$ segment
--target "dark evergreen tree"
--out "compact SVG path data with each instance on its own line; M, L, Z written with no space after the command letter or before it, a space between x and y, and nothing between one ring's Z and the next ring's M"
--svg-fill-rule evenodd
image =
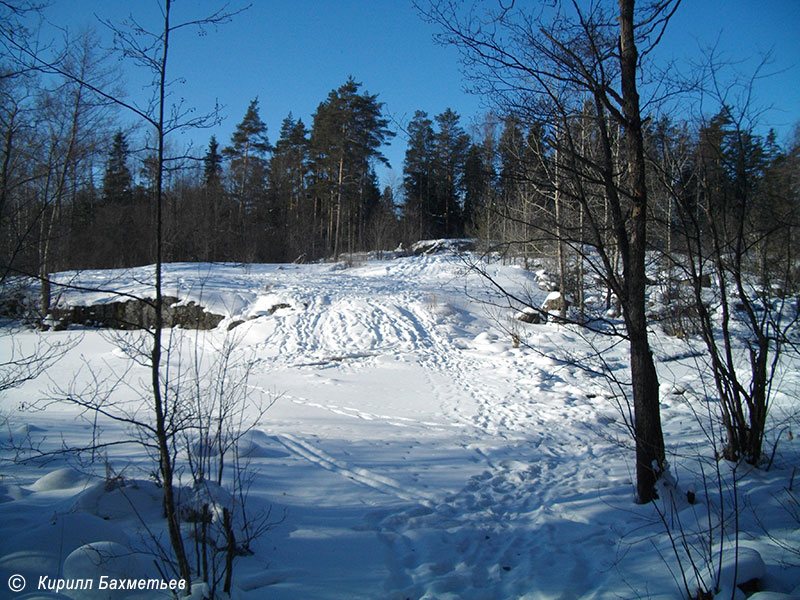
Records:
M438 130L434 136L434 162L435 190L433 211L436 237L458 237L464 234L461 214L462 186L465 160L470 141L460 124L460 116L449 108L435 117Z
M381 194L377 204L371 209L367 224L367 239L368 247L376 252L377 257L381 258L383 251L394 248L398 245L399 237L399 232L394 193L390 186L386 186Z
M474 235L476 230L476 211L486 203L487 191L491 184L489 171L484 161L484 149L476 144L471 144L467 152L464 165L464 175L463 179L464 197L462 211L462 219L465 235Z
M103 179L103 197L106 202L131 204L133 196L133 181L131 172L128 166L130 153L126 137L119 129L113 138Z
M219 145L215 136L211 135L208 148L203 159L203 185L207 188L212 188L221 185L223 173L223 158L219 150Z
M280 233L283 241L284 259L295 259L303 255L313 254L313 250L308 243L313 235L315 218L315 206L306 197L306 182L309 166L308 132L302 120L295 121L291 112L282 123L279 139L276 143L269 165L270 176L269 187L270 202L282 226Z
M382 103L377 101L377 95L359 92L360 84L351 77L339 88L330 92L326 101L320 104L314 115L310 141L313 166L313 189L318 200L324 204L325 236L327 249L336 257L344 247L351 252L363 245L363 232L372 183L371 166L374 160L389 164L379 150L394 134L387 128L388 120L382 116Z
M502 205L506 211L517 202L520 188L525 178L525 136L517 119L509 115L504 122L504 127L498 143L498 150L500 166L498 186Z
M231 221L231 229L235 231L238 244L235 253L239 260L276 260L277 258L272 252L277 246L274 237L278 227L272 207L268 203L267 191L268 171L268 154L271 149L267 136L267 127L260 117L257 98L250 102L244 118L237 126L232 136L230 145L224 148L222 153L229 160L228 187L230 197L237 207Z
M267 176L267 161L266 157L271 148L267 136L267 127L260 117L258 109L258 99L254 98L250 103L243 119L237 126L231 138L231 144L222 150L223 154L230 162L231 191L240 204L245 213L253 212L263 194Z
M407 237L414 241L428 237L432 234L431 214L434 144L434 134L432 123L425 111L416 111L408 127L407 132L409 136L403 168L403 185L404 197L403 218L407 232Z
M223 184L223 159L216 136L212 136L203 159L202 185L200 193L201 217L200 255L206 260L217 260L232 259L234 256L229 241L236 238L233 234L233 221L235 212L229 202Z

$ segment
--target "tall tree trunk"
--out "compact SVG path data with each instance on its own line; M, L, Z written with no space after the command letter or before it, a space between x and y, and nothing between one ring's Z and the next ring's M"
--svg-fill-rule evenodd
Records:
M623 255L624 276L626 289L625 318L631 349L631 368L634 408L637 479L637 498L639 503L647 503L656 497L655 484L664 467L665 453L660 417L658 377L648 339L645 306L646 273L645 268L647 201L643 136L636 77L637 73L638 53L634 38L634 0L619 0L620 14L620 55L622 100L627 148L627 158L631 188L631 225L627 261Z
M163 52L160 65L159 110L157 133L158 152L157 159L156 200L155 320L151 361L151 377L156 423L155 430L163 488L163 496L165 516L167 520L169 538L176 559L179 575L186 581L187 593L191 593L191 573L182 538L173 483L174 474L168 423L169 412L162 395L161 380L161 365L163 322L162 308L164 303L162 291L163 229L164 132L166 79L166 68L169 44L170 27L169 22L171 0L166 0L164 13Z
M246 214L245 205L245 197L249 151L249 138L245 142L245 148L243 160L241 181L240 182L239 196L240 204L239 208L240 212L240 221L243 221L244 215Z
M338 261L340 242L341 220L342 193L343 171L344 155L340 157L338 168L337 187L337 196L335 222L334 245L334 261Z
M584 207L582 203L579 209L580 247L580 251L576 257L578 262L577 289L577 299L579 314L579 321L581 324L585 323L585 267L584 244Z
M5 217L5 207L8 196L9 186L11 157L14 150L14 141L16 109L10 116L8 121L7 128L4 138L4 146L3 151L4 155L0 172L0 225L2 225ZM5 279L6 273L4 272L1 279Z
M555 155L555 188L554 192L556 229L557 254L559 277L559 290L560 296L559 315L562 320L566 319L566 311L567 307L566 294L566 266L562 225L563 209L562 211L561 200L559 170L559 153L557 144ZM556 133L557 138L559 133Z

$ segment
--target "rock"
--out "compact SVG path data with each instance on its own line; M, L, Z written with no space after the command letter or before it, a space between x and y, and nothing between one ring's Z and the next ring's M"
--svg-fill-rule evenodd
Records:
M74 324L93 327L129 330L155 327L156 313L153 300L131 299L124 301L107 302L85 306L56 307L51 311L50 316L56 322L55 329L62 329ZM164 327L181 327L185 329L213 329L222 321L223 316L208 312L202 307L191 301L185 304L178 304L178 298L169 296L163 297L162 320Z
M284 303L279 303L270 307L267 312L270 315L274 314L277 311L281 309L288 308L292 308L290 304Z
M547 312L560 312L562 309L562 301L564 310L569 309L570 303L568 299L562 297L561 292L554 292L549 293L542 306L542 311Z
M168 311L169 319L164 320L170 324L166 326L179 327L186 329L197 329L206 330L214 328L223 320L224 316L208 312L201 306L191 302L181 305L169 306Z
M21 293L14 293L6 295L0 296L0 317L16 318L25 314L27 307L25 296Z
M773 297L776 297L782 299L786 298L787 295L784 288L781 285L775 284L771 286L770 291Z
M410 249L411 254L416 255L427 255L439 253L452 253L457 254L459 253L473 251L476 246L476 241L471 239L437 239L435 240L421 240L413 244Z
M516 314L515 317L518 320L525 323L537 324L541 324L543 321L542 315L539 312L532 308L528 307L521 311Z
M759 553L754 549L743 546L739 546L738 553L732 548L725 548L720 572L719 587L727 594L726 598L730 598L732 590L741 591L737 588L750 584L755 580L760 580L764 577L766 570L765 564ZM695 577L689 579L690 590L702 587ZM723 594L718 594L716 598L722 598ZM740 596L745 597L744 592Z
M766 569L764 562L759 553L754 549L742 546L738 547L738 561L735 560L735 555L733 549L729 549L727 554L723 559L723 563L720 578L721 584L733 587L734 584L738 586L755 579L763 579Z
M711 275L707 273L700 276L699 280L701 288L711 288ZM683 279L677 282L680 286L693 287L696 281L692 278L686 278L688 279Z
M737 587L735 588L731 588L721 585L718 592L714 597L714 600L746 600L747 598L746 594L742 590Z

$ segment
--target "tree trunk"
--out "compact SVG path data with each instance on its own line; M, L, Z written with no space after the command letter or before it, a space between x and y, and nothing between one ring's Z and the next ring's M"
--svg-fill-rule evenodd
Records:
M619 0L620 12L620 52L622 103L625 125L627 158L631 188L631 226L627 261L623 256L626 293L625 320L630 341L637 471L637 501L646 504L657 496L654 486L664 467L665 454L660 418L658 378L648 340L645 306L646 273L645 268L647 201L643 136L636 79L638 54L634 39L634 0Z
M223 590L224 594L230 594L231 590L233 567L233 561L236 551L236 544L232 525L232 521L230 512L227 508L223 508L223 526L226 538L225 561L225 576Z
M164 507L170 541L175 556L180 577L186 581L187 593L191 593L191 570L186 555L178 516L173 484L174 476L170 443L171 439L168 429L168 410L161 392L161 359L163 322L162 307L164 302L162 291L163 223L164 118L166 83L166 69L170 28L169 21L171 0L166 0L164 14L163 53L160 66L159 111L157 134L158 151L156 187L156 252L155 275L155 321L151 359L151 372L154 409L156 424L155 428L163 490Z
M341 218L342 193L343 171L344 155L341 155L338 167L337 188L337 197L335 221L334 246L334 262L338 261L340 242Z
M566 320L566 269L564 245L564 241L562 231L562 217L560 188L559 173L559 153L557 144L555 155L555 187L554 194L556 229L557 254L559 277L559 290L560 296L559 315L562 320Z
M579 215L580 241L580 251L577 256L578 266L577 299L579 314L579 323L585 324L585 290L584 281L585 277L584 244L584 208L581 204Z

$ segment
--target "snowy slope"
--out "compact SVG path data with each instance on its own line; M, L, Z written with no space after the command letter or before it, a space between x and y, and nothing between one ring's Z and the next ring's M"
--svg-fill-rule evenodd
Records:
M720 495L705 491L696 455L708 456L701 422L707 408L693 355L683 342L660 335L655 344L663 390L662 409L677 504L635 506L632 494L632 453L614 391L606 378L563 360L570 357L624 380L627 366L626 346L602 340L602 365L580 331L554 325L514 324L514 309L494 306L498 298L457 256L437 254L368 262L348 269L338 265L167 265L164 292L226 316L218 328L208 332L175 332L174 347L214 352L226 337L237 341L236 353L254 366L249 381L253 393L276 401L249 440L251 467L257 474L250 503L256 508L271 508L275 524L254 546L255 554L237 562L235 598L539 599L562 598L681 598L680 571L658 509L687 530L700 529L720 512ZM0 598L9 575L64 577L83 557L69 554L84 543L101 541L136 546L142 527L120 490L109 490L72 459L61 457L47 463L5 464L0 489ZM58 404L41 413L18 410L58 386L79 389L99 373L122 373L126 384L114 392L121 402L137 403L136 387L147 374L117 347L120 337L93 330L44 333L50 341L74 339L74 348L42 377L6 394L1 400L8 437L27 437L46 448L88 437L89 427L74 408ZM800 584L800 558L769 539L776 536L790 547L800 547L799 524L781 507L798 457L798 444L784 435L769 473L736 471L742 508L740 542L763 560L764 579L773 591L788 592ZM151 527L161 527L157 498L141 447L109 448L107 462L135 485L136 503ZM152 268L60 274L61 281L146 296ZM798 363L788 364L780 383L775 426L797 421ZM497 264L487 267L504 285L527 292L539 303L548 296L525 271ZM64 291L58 302L86 304L113 298L112 293ZM32 347L38 335L30 332L1 339L6 353L14 343ZM103 422L104 435L124 437L122 425ZM691 506L684 497L691 487L699 500ZM174 351L169 360L177 369L180 353ZM515 348L509 328L524 342ZM726 560L734 547L730 542L723 550ZM723 464L723 480L729 481L730 469Z

